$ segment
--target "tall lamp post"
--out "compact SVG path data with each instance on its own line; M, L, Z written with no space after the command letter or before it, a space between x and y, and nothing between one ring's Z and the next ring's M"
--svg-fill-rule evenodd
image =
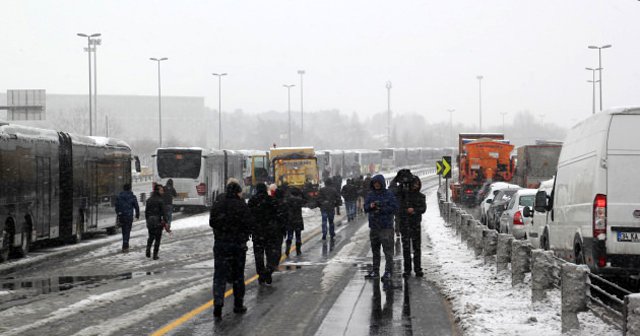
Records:
M221 74L216 73L212 73L213 76L217 76L218 77L219 85L219 110L218 108L219 114L219 134L218 149L222 149L223 144L222 121L221 99L221 81L222 77L227 75L227 73L219 73Z
M93 135L92 104L92 88L93 82L92 84L91 67L91 39L102 35L100 33L88 34L81 33L77 33L77 36L87 38L87 51L88 55L89 83L89 135L91 136Z
M290 91L292 87L296 86L292 84L284 84L283 87L287 88L288 96L288 146L290 147L292 146L291 137L291 112L290 95Z
M599 93L600 95L599 100L600 106L600 110L601 112L603 108L602 97L602 70L601 53L602 49L612 48L612 45L597 46L591 45L587 47L590 49L598 49L598 57L599 61L598 65L599 77L598 83L599 81Z
M453 112L455 112L455 109L448 109L447 111L449 112L450 116L450 143L451 141L452 153L453 151L453 147L455 147L454 143L453 130L453 121L452 123L453 117Z
M387 136L387 147L391 147L391 119L390 98L390 93L392 86L392 85L391 81L387 81L385 86L387 90L388 111L388 115Z
M587 82L592 83L592 92L593 90L592 97L592 114L595 114L595 109L596 109L595 105L596 95L595 86L598 81L595 78L595 72L598 70L600 70L600 68L591 68L587 67L584 69L591 71L592 71L592 80L587 80Z
M478 75L476 78L478 79L479 83L479 131L482 132L482 87L481 82L483 78L483 76L482 75Z
M304 140L304 117L303 106L304 108L303 101L303 75L306 73L305 70L298 70L297 72L300 76L300 91L301 93L300 98L301 112L300 110L301 115L300 138L300 146Z
M157 62L158 70L158 106L159 128L159 147L162 147L162 124L161 103L161 62L169 59L165 57L161 58L150 58L150 60Z
M99 128L98 125L99 116L98 109L98 105L97 101L98 101L97 95L98 90L97 71L97 48L101 43L101 39L95 38L90 40L90 45L92 45L93 57L94 85L94 89L93 93L94 95L93 100L94 106L93 110L96 116L96 123L95 127L97 134Z

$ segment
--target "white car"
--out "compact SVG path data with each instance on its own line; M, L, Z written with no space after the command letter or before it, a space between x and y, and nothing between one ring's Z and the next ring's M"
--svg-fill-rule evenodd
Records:
M527 238L534 248L539 249L549 250L548 227L547 227L550 220L550 212L540 212L534 211L534 207L532 206L528 208L531 212L531 225L527 226ZM555 178L541 182L537 192L543 191L547 198L551 195L555 179ZM523 210L523 214L524 216L527 210Z
M510 201L508 204L506 209L502 214L500 218L499 232L512 234L517 239L527 239L527 229L531 224L531 217L525 218L523 215L523 207L533 207L534 202L537 191L536 189L520 189L512 196Z
M495 182L491 184L490 188L485 197L480 204L480 212L481 222L483 225L487 225L487 211L491 205L491 203L494 198L500 190L509 188L520 189L520 187L516 185L504 182Z
M555 183L548 201L545 193L541 191L536 196L535 211L550 211L550 218L548 227L549 247L558 256L575 264L587 264L594 273L607 274L640 274L640 180L639 176L640 156L640 107L612 109L595 114L575 126L569 131L560 155Z

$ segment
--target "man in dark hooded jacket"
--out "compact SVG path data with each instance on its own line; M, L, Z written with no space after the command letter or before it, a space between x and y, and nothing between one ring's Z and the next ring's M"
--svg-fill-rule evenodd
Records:
M347 179L347 183L342 187L341 194L345 201L345 205L348 219L349 222L355 220L356 214L356 203L358 196L358 191L352 179Z
M334 187L331 179L325 179L325 186L320 189L318 193L317 201L321 211L322 219L322 240L326 240L327 230L327 220L329 224L329 231L331 239L335 238L334 224L335 208L338 203L340 196L338 192Z
M305 205L305 201L302 196L302 192L297 187L289 187L289 194L285 197L286 207L288 211L288 220L285 227L287 233L285 253L287 257L289 257L291 245L292 245L293 236L295 235L296 241L296 249L297 255L301 255L301 246L302 242L301 237L301 231L304 230L304 223L302 215L302 209Z
M122 229L122 235L123 239L122 252L127 253L129 250L129 242L131 229L135 210L135 218L139 219L140 212L138 202L136 197L131 190L131 184L126 183L123 187L123 191L118 194L116 201L116 209L117 217Z
M214 275L213 280L214 314L215 319L221 317L227 281L232 283L234 296L234 313L245 313L247 309L243 304L245 291L244 272L247 248L246 244L249 238L253 221L250 210L242 197L242 188L237 182L227 183L225 196L213 205L210 215L210 224L214 232Z
M371 190L367 196L364 203L364 210L369 216L370 239L373 256L373 266L371 271L365 278L377 279L379 276L379 271L381 259L380 249L381 245L385 255L385 271L382 280L386 282L390 281L392 273L393 265L394 242L393 238L394 234L394 214L398 209L398 203L393 193L387 189L384 177L381 175L376 175L371 180Z
M275 198L268 195L266 184L259 183L256 187L256 194L248 201L248 206L253 216L254 220L252 235L254 254L259 284L271 283L271 274L277 266L272 263L277 257L273 256L275 250L278 248L277 243L280 235L277 214L277 202ZM266 259L266 268L265 265L265 257Z
M409 189L400 204L400 208L396 216L401 236L404 264L404 271L403 275L405 278L410 276L412 264L411 247L413 245L413 264L415 273L417 277L422 277L423 273L421 265L421 227L422 215L426 210L426 200L425 196L421 191L421 181L419 177L413 176Z
M340 193L342 186L342 181L343 179L341 175L339 174L337 174L337 175L333 177L333 185L337 192ZM339 196L339 201L336 205L336 214L339 215L340 215L340 207L342 204L341 199Z
M154 185L154 190L150 198L147 200L145 208L145 214L146 224L148 231L148 237L145 256L149 259L151 256L151 248L153 244L153 259L155 260L159 259L158 254L162 236L163 224L166 214L163 199L164 189L161 184Z

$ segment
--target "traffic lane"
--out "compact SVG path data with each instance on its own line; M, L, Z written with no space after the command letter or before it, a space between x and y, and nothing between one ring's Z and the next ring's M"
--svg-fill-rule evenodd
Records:
M237 315L233 313L233 297L228 297L225 301L222 320L214 322L211 307L182 325L168 333L168 335L208 335L212 334L237 335L252 335L257 334L274 335L278 334L291 335L308 335L314 332L348 280L357 270L357 266L363 261L368 243L365 221L361 220L338 226L335 241L327 240L321 241L319 233L302 244L302 256L293 256L281 264L280 272L274 273L272 286L259 286L256 281L248 285L244 303L249 309L245 315ZM247 274L255 274L255 269L247 266Z

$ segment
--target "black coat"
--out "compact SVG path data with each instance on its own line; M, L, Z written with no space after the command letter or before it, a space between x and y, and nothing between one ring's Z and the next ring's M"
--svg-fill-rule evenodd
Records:
M357 187L352 184L348 183L346 185L342 187L341 195L344 198L346 202L355 201L357 200L358 195L358 191Z
M145 216L147 223L147 227L155 227L160 226L161 221L165 221L165 207L164 202L162 196L154 192L151 197L147 200L145 208Z
M277 215L277 201L266 193L259 193L250 198L248 205L254 219L254 224L252 230L252 234L253 240L262 240L269 239L276 236L276 231L279 236L280 233Z
M305 205L305 200L300 196L290 194L286 197L286 201L288 213L288 221L285 228L287 230L304 230L304 221L302 215L302 209Z
M422 220L422 216L426 211L426 198L424 194L418 191L411 191L404 193L399 193L397 197L400 207L396 216L398 219L401 226L407 225L410 226L420 225ZM412 215L408 214L407 209L411 208L415 209Z
M210 225L213 229L214 233L214 240L221 241L244 244L249 238L253 224L253 217L245 201L233 193L226 193L224 198L214 203L210 213Z
M177 198L177 193L174 187L170 185L166 185L164 188L164 192L163 197L165 205L171 205L173 204L173 200L176 196Z
M339 194L333 186L325 186L319 190L317 201L320 208L325 211L330 210L341 204L341 198Z

